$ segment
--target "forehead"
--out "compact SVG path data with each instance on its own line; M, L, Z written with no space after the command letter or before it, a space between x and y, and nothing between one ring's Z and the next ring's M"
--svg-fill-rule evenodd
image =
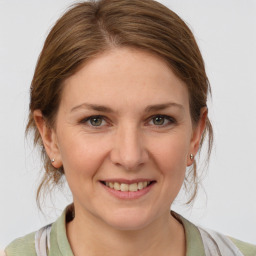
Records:
M71 102L78 104L84 101L91 101L88 103L93 103L98 102L112 105L115 103L120 106L126 102L132 105L136 104L137 106L142 105L149 101L153 104L158 104L162 101L172 101L184 105L188 104L188 92L185 84L173 72L163 59L151 53L140 50L129 48L116 48L105 52L85 63L80 70L64 82L64 88L62 97L62 101L66 104L71 104Z

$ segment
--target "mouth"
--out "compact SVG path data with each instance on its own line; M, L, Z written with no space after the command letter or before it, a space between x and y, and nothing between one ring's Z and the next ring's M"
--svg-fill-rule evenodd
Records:
M100 181L103 185L107 187L116 191L125 192L135 192L143 190L157 182L154 180L145 180L143 181L137 181L139 182L131 181Z

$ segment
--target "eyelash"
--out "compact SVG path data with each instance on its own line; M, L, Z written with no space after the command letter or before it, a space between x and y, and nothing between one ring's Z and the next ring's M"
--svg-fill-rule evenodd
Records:
M164 123L167 119L168 123L167 124L161 125L152 125L158 128L160 128L168 126L176 123L176 121L173 117L166 115L156 114L158 115L154 115L148 118L148 120L152 121L153 119L158 117L159 118L163 118L165 119ZM104 116L100 115L93 115L95 116L90 116L83 119L78 123L85 124L89 121L93 119L101 119L106 122L107 122L106 119L108 119ZM102 126L103 125L95 126L89 123L89 126L94 128L95 129L100 129Z
M165 119L164 123L167 119L168 123L167 124L161 125L153 125L157 127L159 126L159 128L164 127L175 124L176 122L176 121L173 117L166 115L157 114L157 115L152 116L149 118L151 122L155 117L156 119L156 117Z

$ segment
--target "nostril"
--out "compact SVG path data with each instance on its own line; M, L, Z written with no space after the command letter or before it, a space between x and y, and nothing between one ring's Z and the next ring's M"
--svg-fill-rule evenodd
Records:
M115 144L111 151L110 156L110 160L111 160L113 164L122 166L123 167L128 171L133 171L138 169L138 167L147 162L148 158L148 154L143 145L143 141L141 141L141 139L137 133L135 136L135 131L130 131L130 129L126 129L123 133L116 137Z

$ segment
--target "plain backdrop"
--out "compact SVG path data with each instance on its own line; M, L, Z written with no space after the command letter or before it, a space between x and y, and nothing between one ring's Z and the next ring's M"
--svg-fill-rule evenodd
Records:
M214 126L215 136L214 149L208 170L202 183L205 189L200 189L199 194L192 208L188 208L183 205L184 199L182 194L173 209L174 209L195 223L248 242L256 244L256 169L255 165L256 153L256 62L256 0L214 0L162 0L163 3L173 10L185 20L194 33L204 57L207 71L212 88L212 98L209 102L209 114ZM0 0L0 134L0 161L1 165L0 174L0 247L4 247L15 238L33 231L50 222L54 221L68 203L72 200L70 195L65 188L50 199L45 202L45 215L41 214L37 208L35 201L35 192L38 184L41 165L40 157L34 149L30 138L25 139L24 132L27 118L29 99L29 88L36 62L45 38L51 27L57 19L73 1L67 0Z

